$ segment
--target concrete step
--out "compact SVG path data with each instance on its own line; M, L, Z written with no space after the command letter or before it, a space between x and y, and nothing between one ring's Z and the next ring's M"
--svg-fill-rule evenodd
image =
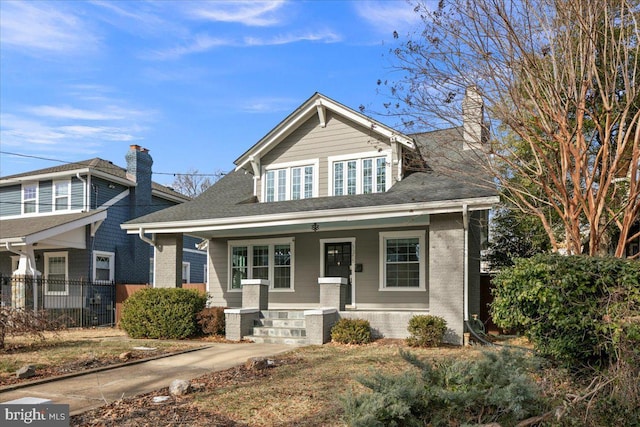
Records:
M255 321L255 326L273 327L280 328L305 328L306 324L304 319L286 319L274 318L268 319L266 318Z
M253 328L253 336L259 336L282 337L306 337L306 328L293 328L285 327L281 328L275 327L263 327L259 326Z
M285 345L307 345L307 341L306 338L300 337L295 338L293 337L279 337L257 336L247 336L246 339L252 341L256 343L284 344Z
M295 311L273 310L265 310L261 312L264 319L304 319L304 311L300 310Z

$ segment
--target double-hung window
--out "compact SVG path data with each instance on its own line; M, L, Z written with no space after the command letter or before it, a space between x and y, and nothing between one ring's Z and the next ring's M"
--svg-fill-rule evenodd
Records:
M333 190L332 194L336 196L342 195L365 194L383 192L387 190L388 175L390 174L390 170L388 156L378 156L376 157L366 157L351 159L330 159L330 170L332 174L332 180L331 182Z
M426 263L425 230L413 230L411 231L389 232L380 232L380 290L425 290Z
M23 184L22 189L22 200L23 214L34 213L38 212L37 206L38 190L38 183L32 183L30 184Z
M279 166L269 169L265 172L264 199L267 202L304 199L314 197L316 190L316 180L315 176L318 166L306 164L306 165Z
M53 205L55 211L64 210L70 209L70 181L67 180L63 181L54 181L53 186Z
M293 239L271 239L269 240L237 241L229 242L229 290L241 289L241 279L263 279L269 281L271 289L293 290Z
M114 282L115 260L115 254L112 252L94 251L93 264L93 273L94 281L103 283L108 282Z
M45 293L54 295L59 294L68 295L68 256L67 252L48 252L44 254L45 266Z

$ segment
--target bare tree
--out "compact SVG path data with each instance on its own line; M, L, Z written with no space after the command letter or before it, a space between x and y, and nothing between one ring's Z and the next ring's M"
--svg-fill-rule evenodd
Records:
M421 129L438 128L445 123L459 125L460 109L479 109L489 126L479 133L465 127L464 131L489 147L469 169L486 166L490 172L487 184L499 184L502 193L518 208L540 219L556 252L564 247L570 253L602 254L609 247L615 247L615 256L624 257L627 245L640 234L632 231L640 216L640 32L639 28L640 2L636 0L487 0L441 2L436 5L429 1L419 2L414 10L422 16L421 31L403 37L392 50L393 66L399 77L392 82L378 82L390 89L390 102L385 104L389 113L404 117L405 123ZM461 105L462 94L471 87L475 90L466 106Z
M176 174L172 184L172 188L180 193L192 198L195 198L210 187L219 179L223 176L223 172L217 171L212 174L202 174L196 169L191 169L183 174Z

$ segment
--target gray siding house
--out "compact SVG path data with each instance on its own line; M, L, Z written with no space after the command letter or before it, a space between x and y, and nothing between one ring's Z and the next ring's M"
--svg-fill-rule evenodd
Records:
M211 305L227 307L227 337L238 339L249 335L260 341L260 335L290 337L289 342L326 343L330 326L340 317L368 318L376 335L399 338L407 336L407 321L416 313L443 316L449 324L448 341L462 344L465 318L479 311L480 247L488 210L499 201L495 191L463 184L424 160L445 139L459 142L459 159L479 148L482 131L482 105L468 108L464 127L416 135L404 135L317 92L235 161L235 169L194 200L126 222L122 227L130 234L148 236L163 267L156 270L156 286L175 287L181 282L179 264L183 235L194 235L206 241L208 260L208 290ZM307 320L306 332L264 327L269 317L299 317Z
M126 154L126 168L119 167L109 161L98 158L8 176L0 177L0 277L3 277L3 303L10 303L4 296L19 291L11 277L39 277L42 281L42 295L37 307L49 309L53 305L68 308L70 303L81 308L87 305L92 297L87 290L74 284L95 283L149 283L153 275L154 255L148 244L122 230L120 224L134 218L189 201L188 197L152 181L152 159L147 149L133 144ZM191 273L187 280L201 283L205 281L206 251L195 248L201 239L186 237L181 269ZM12 295L13 303L22 299ZM85 298L78 297L83 291ZM23 286L19 292L26 293Z

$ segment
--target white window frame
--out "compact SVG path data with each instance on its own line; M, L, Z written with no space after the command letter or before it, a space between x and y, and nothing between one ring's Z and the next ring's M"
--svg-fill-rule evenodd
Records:
M377 193L376 178L376 164L375 159L385 157L385 192L389 190L391 186L392 176L392 154L391 150L384 150L379 152L378 151L358 153L328 157L328 194L335 197L334 178L334 164L340 162L344 162L345 166L343 169L344 177L344 190L343 195L346 195L347 181L347 161L356 161L356 194L363 194L363 160L368 159L373 159L373 193Z
M115 277L115 252L97 251L93 251L93 264L92 273L93 281L98 283L107 282L113 282ZM109 278L107 281L103 280L98 280L96 276L97 264L97 257L107 257L110 259L109 266Z
M54 180L52 184L52 211L57 211L70 210L71 206L71 180L67 179L68 180ZM58 195L56 191L56 184L66 184L67 190L67 194L62 196ZM67 202L66 207L58 209L57 206L57 198L67 197Z
M184 284L191 283L190 280L190 271L191 263L189 262L183 261L182 264L182 283Z
M69 267L69 263L68 252L64 251L65 252L44 252L44 276L46 285L45 286L45 295L69 295L69 285L68 281L69 276L68 271ZM65 257L65 291L49 291L49 259L55 257Z
M267 173L271 171L275 172L274 183L274 198L273 202L292 200L292 170L298 168L302 168L301 175L301 195L300 199L305 199L304 190L304 167L309 166L313 168L312 179L312 197L318 197L319 191L319 159L312 159L301 161L272 164L267 166L263 166L261 179L262 185L262 200L267 203ZM286 178L285 193L282 198L278 198L278 170L284 170Z
M39 213L39 205L38 201L39 197L39 182L31 182L29 183L23 183L21 189L21 213L24 215L28 215L35 214ZM35 197L33 198L25 199L25 190L30 187L35 187ZM25 201L34 201L35 212L25 212Z
M248 260L247 271L247 278L252 279L253 263L253 246L269 246L269 271L268 276L270 292L295 292L295 240L292 236L287 238L269 239L236 240L227 242L228 248L228 271L227 290L230 292L241 292L242 288L232 288L232 256L234 247L247 247L247 256ZM289 288L274 288L275 258L275 246L284 244L289 244L291 253L290 268L290 275L291 279Z
M379 276L379 291L405 292L426 291L426 230L407 230L405 231L391 231L379 233L379 263L380 267ZM386 287L386 242L390 239L401 239L403 238L418 238L420 247L419 252L419 287Z

